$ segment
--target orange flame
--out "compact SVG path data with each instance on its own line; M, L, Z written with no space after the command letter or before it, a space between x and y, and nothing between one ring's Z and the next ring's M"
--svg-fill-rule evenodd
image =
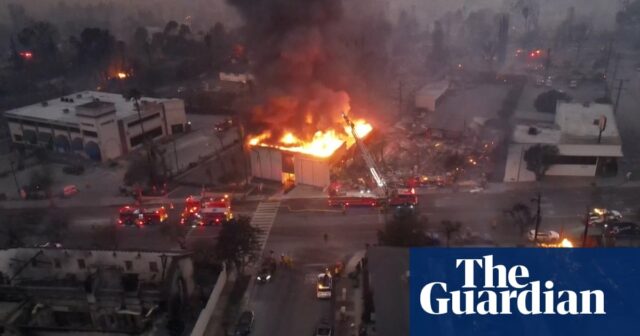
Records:
M268 147L280 149L286 151L301 153L323 158L329 157L345 143L349 148L355 141L349 127L345 127L343 132L332 129L324 131L317 130L310 141L305 141L290 131L285 132L283 136L275 142L271 142L271 132L267 131L260 134L249 139L248 144L252 146ZM366 137L373 129L372 125L363 120L354 121L355 133L360 139Z

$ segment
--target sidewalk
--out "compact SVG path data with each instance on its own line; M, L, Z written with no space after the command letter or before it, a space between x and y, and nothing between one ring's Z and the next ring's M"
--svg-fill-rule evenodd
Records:
M336 336L357 336L360 326L363 309L362 292L362 277L360 274L355 282L348 275L353 272L355 273L358 265L365 255L366 251L362 250L355 253L346 264L341 278L337 282L334 292L335 297L334 301L335 319L334 323Z

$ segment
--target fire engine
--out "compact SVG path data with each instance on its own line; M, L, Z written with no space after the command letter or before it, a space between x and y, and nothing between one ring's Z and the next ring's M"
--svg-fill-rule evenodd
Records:
M333 184L329 189L329 206L385 206L417 205L418 198L414 188L406 189L396 189L390 188L384 176L382 175L368 149L364 143L360 141L354 124L344 112L343 117L352 134L372 177L377 186L373 191L367 190L362 190L353 192L349 191L341 191L340 184Z
M120 209L119 212L118 224L123 225L135 225L140 226L152 224L159 224L164 222L167 220L168 216L167 212L164 206L152 205L144 205L140 206L125 206Z
M181 224L185 225L198 226L220 224L233 218L233 215L231 209L231 201L228 195L206 192L202 192L200 196L189 196L185 201L185 207L181 216Z

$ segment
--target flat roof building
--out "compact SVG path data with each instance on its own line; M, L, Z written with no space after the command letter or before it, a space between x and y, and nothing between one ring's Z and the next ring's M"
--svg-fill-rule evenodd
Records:
M136 110L135 102L119 94L91 91L85 91L7 111L3 114L8 123L12 141L20 145L43 147L54 151L68 153L78 153L97 161L102 161L116 158L142 145L144 138L155 139L175 133L184 132L187 123L183 100L176 99L165 99L142 97L139 101L140 113Z
M558 103L555 118L551 121L524 119L520 119L514 128L509 146L504 182L535 181L534 173L526 169L524 154L528 148L538 144L555 145L558 149L559 155L553 158L553 162L546 174L552 176L586 176L611 175L617 171L617 158L623 157L621 140L611 104L602 104Z
M155 319L173 308L182 309L189 305L195 292L194 267L190 254L186 252L160 251L147 252L112 250L85 250L58 248L15 248L0 251L0 326L6 331L12 331L16 334L41 335L67 333L79 335L124 335L139 334L152 328Z

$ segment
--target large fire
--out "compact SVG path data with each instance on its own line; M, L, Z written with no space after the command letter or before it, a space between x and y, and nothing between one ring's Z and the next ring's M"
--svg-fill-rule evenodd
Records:
M350 127L346 126L341 130L331 129L323 131L319 130L314 133L310 140L305 141L291 131L285 131L279 139L273 139L271 131L266 131L256 136L251 137L248 142L250 146L255 146L275 148L286 151L301 153L323 158L329 157L345 143L349 147L355 142ZM372 125L363 120L354 121L355 133L359 138L365 138L373 129Z

